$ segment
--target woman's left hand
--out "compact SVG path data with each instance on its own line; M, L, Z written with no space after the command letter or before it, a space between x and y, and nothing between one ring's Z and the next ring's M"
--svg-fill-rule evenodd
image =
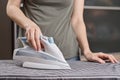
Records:
M88 61L92 61L102 63L100 64L106 63L106 60L111 62L114 63L118 63L117 59L112 55L110 54L106 54L101 52L97 53L91 53L93 52L86 54L85 56Z

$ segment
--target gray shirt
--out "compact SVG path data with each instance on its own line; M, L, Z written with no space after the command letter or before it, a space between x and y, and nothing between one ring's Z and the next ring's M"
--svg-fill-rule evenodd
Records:
M78 56L79 52L79 49L78 42L77 42L75 34L72 28L71 22L71 18L73 7L74 0L24 0L24 8L23 8L25 15L37 24L40 28L43 34L43 35L47 36L52 37L55 39L55 42L62 52L64 56L66 59L69 58Z

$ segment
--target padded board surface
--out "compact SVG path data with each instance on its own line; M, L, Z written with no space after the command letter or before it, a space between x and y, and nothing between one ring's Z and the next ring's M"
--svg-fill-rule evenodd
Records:
M11 60L1 60L0 63L0 80L44 80L42 79L47 80L74 80L72 79L77 80L120 80L120 63L114 64L110 63L102 64L91 62L74 61L68 62L70 65L72 69L70 70L47 70L31 69L21 67L19 63L17 62L15 62Z

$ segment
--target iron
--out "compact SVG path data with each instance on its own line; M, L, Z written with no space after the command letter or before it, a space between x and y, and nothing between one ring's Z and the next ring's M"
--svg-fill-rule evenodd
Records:
M30 47L27 41L26 37L19 37L18 40L22 43L23 47L22 48L18 48L14 50L13 56L13 60L19 61L22 62L22 66L28 68L44 69L71 69L71 68L67 62L64 58L63 54L62 53L55 43L53 37L50 37L42 36L41 35L40 40L42 43L44 47L45 48L39 51L34 50L32 47Z

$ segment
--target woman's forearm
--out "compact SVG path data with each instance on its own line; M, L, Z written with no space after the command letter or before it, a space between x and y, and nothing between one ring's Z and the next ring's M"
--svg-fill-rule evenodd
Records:
M84 9L83 11L84 7L84 0L74 0L74 6L73 13L71 18L71 22L73 26L73 28L77 36L78 42L81 48L83 53L86 54L91 52L89 46L87 38L86 29L83 18L83 13Z
M86 28L83 20L78 20L73 23L73 28L77 36L78 41L83 53L84 54L91 53L91 50L90 50L87 38Z
M22 28L26 30L25 35L27 38L27 40L32 47L36 50L38 51L41 50L41 44L39 38L41 34L42 36L42 33L38 25L33 22L33 21L26 17L22 11L20 9L20 5L22 0L8 0L7 9L7 15L15 22Z
M7 8L7 15L15 22L22 28L26 29L28 27L28 23L31 23L32 21L24 15L24 13L20 10L19 6L13 5L11 5L8 1Z

